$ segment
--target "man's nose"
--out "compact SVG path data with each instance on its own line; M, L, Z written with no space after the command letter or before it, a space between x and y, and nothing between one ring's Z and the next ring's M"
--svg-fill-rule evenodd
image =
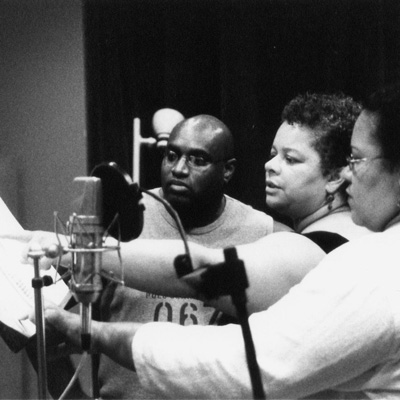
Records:
M189 171L189 169L187 165L187 161L185 156L181 156L177 161L172 170L174 173L181 174L179 173L187 174Z

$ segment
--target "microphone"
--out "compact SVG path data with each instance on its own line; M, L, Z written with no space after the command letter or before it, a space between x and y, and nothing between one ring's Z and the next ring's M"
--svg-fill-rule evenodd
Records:
M120 259L120 241L129 241L137 238L143 229L144 215L144 206L142 202L142 196L139 186L131 180L128 174L124 171L113 161L96 166L89 177L76 177L73 182L73 190L75 195L71 213L67 225L67 229L62 229L68 238L68 247L62 247L61 242L53 244L44 250L44 255L50 258L61 257L63 253L71 253L72 261L69 269L70 283L70 290L75 300L79 303L82 321L81 332L81 344L84 351L90 351L92 310L92 305L99 297L103 288L102 277L123 284L123 270L121 280L102 271L102 254L106 251L116 250ZM103 243L108 235L118 240L118 245L107 245ZM57 222L62 223L55 212L55 228L57 236Z
M103 233L104 231L102 223L102 194L101 179L94 177L78 177L74 179L74 186L80 188L81 196L75 200L73 206L74 210L69 219L70 246L73 256L71 282L71 289L77 301L86 305L96 301L102 288L100 276L102 253L101 253Z
M80 304L81 310L82 324L81 337L83 350L90 350L90 345L91 305L97 300L102 289L101 273L102 259L102 245L104 229L102 219L102 190L101 179L96 177L78 177L74 179L74 186L79 189L80 196L74 201L73 210L68 222L68 230L70 238L70 243L68 251L72 253L70 289L74 297Z
M167 144L168 139L173 128L180 122L184 120L184 116L176 110L169 108L165 108L159 110L153 115L152 124L154 132L156 136L157 143L156 145L160 150L164 150Z

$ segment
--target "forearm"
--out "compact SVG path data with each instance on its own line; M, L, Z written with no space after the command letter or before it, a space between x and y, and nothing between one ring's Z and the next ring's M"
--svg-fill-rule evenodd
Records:
M126 286L160 295L175 297L189 297L193 298L198 296L197 292L190 284L179 278L174 266L175 260L178 255L184 254L185 250L182 242L177 240L136 240L126 243L121 243L121 249L122 267L124 270L124 278ZM189 246L194 269L198 268L206 263L215 263L223 261L223 253L222 249L209 249L190 242ZM103 260L103 269L107 272L113 272L121 275L122 272L117 253L115 252L105 252Z
M319 263L325 254L320 248L308 239L298 234L287 232L279 232L267 236L252 244L237 246L238 256L244 263L249 283L247 291L249 313L266 309L286 294L291 287L301 281L305 275ZM198 273L194 280L187 276L184 280L178 277L174 265L177 256L185 253L183 242L178 240L148 240L138 239L127 243L121 243L121 255L125 284L135 289L165 296L178 297L198 298L203 299L202 293L197 288L202 275ZM223 249L211 249L189 242L190 251L194 269L217 264L224 261ZM48 232L33 232L25 231L23 235L2 235L6 237L30 242L45 250L57 243L56 235ZM102 269L108 273L114 272L116 276L122 276L122 269L117 251L109 251L103 252ZM213 301L214 306L224 312L235 313L229 297ZM40 260L41 264L55 263L55 259L44 257ZM68 264L71 254L67 252L63 257ZM116 245L116 240L112 239L111 244ZM65 242L67 239L59 234ZM24 258L28 260L27 254Z
M105 323L94 321L92 323L92 340L93 350L96 352L105 354L116 362L128 369L135 370L134 366L134 362L132 354L132 340L137 331L142 324L131 322Z
M281 232L267 236L252 244L237 246L238 256L244 263L249 283L247 290L248 303L247 307L250 314L257 311L265 310L283 296L323 259L325 254L320 248L308 239L300 235L288 232ZM177 256L184 253L184 247L182 241L172 240L135 240L128 243L121 243L121 255L125 268L125 281L126 285L135 289L165 296L199 298L204 300L204 294L198 289L202 279L200 267L216 265L224 261L223 249L210 249L193 243L189 243L192 262L195 273L182 279L178 277L174 267L174 263ZM229 314L234 315L236 310L231 301L230 296L226 296L208 301L211 305ZM119 261L116 252L106 252L102 267L110 270L119 271Z
M132 340L137 330L142 325L134 322L108 323L91 320L91 351L98 353L103 353L118 363L129 369L134 370L134 366L131 347ZM66 311L52 305L46 307L45 314L46 322L65 335L68 341L78 348L81 348L81 334L82 330L81 323L81 317L77 314Z

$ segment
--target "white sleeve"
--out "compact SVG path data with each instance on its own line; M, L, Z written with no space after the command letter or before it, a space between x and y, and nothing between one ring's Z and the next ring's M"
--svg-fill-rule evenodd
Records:
M202 397L207 398L251 398L250 379L247 370L243 343L240 326L236 325L230 325L222 327L210 326L190 326L184 327L176 324L156 322L144 325L136 334L132 346L136 370L142 385L147 389L165 397L178 398ZM216 357L226 364L222 370L215 361ZM229 392L224 389L225 385L229 385ZM233 384L233 379L240 381Z
M337 252L315 269L285 297L266 311L253 314L249 320L267 398L298 398L347 384L350 391L362 388L362 384L367 378L363 374L388 358L393 350L394 332L400 330L393 323L393 308L388 299L390 288L382 284L374 273L374 268L369 271L367 261L373 266L376 261L367 255L361 263L363 269L351 268L351 262L345 263L349 256L346 252ZM137 332L132 344L134 361L140 381L147 389L171 398L253 398L240 325L230 325L222 327L200 326L185 327L163 323L152 323L144 326ZM398 288L395 297L394 303L400 301Z

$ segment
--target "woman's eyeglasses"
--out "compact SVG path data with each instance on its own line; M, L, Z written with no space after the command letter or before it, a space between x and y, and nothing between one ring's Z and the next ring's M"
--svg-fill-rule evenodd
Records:
M373 157L367 158L369 157L360 158L356 158L351 154L350 156L346 157L346 160L349 167L352 172L356 171L355 170L355 165L363 162L370 161L377 159L382 159L385 157L379 156Z

